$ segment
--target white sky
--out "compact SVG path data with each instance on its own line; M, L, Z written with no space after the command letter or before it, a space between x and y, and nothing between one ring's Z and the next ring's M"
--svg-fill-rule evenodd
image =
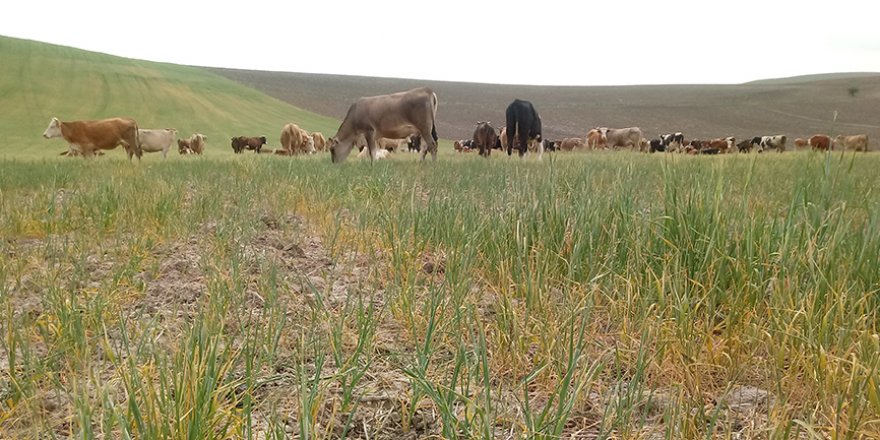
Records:
M267 70L518 84L575 85L738 83L759 79L829 72L880 71L880 0L791 1L761 0L591 1L567 0L507 1L415 0L394 1L266 0L205 1L3 0L0 4L0 35L32 39L127 57L181 64Z

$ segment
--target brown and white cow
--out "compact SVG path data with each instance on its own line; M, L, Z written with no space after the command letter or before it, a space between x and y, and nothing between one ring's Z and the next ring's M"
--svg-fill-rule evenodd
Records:
M775 135L771 136L762 136L757 150L759 153L770 149L774 149L781 153L785 151L786 147L786 143L787 137L784 135Z
M490 155L491 151L497 143L497 135L495 129L491 126L490 122L485 122L481 121L477 123L473 136L473 146L479 150L479 155L488 158Z
M142 152L138 138L138 127L136 121L130 118L113 118L89 121L77 121L63 122L54 116L42 136L47 139L62 137L69 145L70 151L76 151L86 157L93 157L96 151L114 149L121 144L126 150L129 160L134 156L141 158Z
M851 136L839 135L835 137L833 142L836 147L838 145L845 150L859 151L868 152L868 137L864 134L859 135L853 135Z
M167 158L167 154L175 140L177 135L177 130L173 128L168 128L164 129L138 129L139 142L143 152L161 152L164 159Z
M422 139L421 156L423 161L430 150L433 161L437 158L437 136L435 123L438 103L437 95L427 86L406 91L385 95L359 98L351 105L335 136L329 139L332 163L342 162L346 159L359 135L364 135L371 159L375 158L377 138L384 137L396 139L405 138L413 134L420 134Z
M281 148L290 152L290 154L310 154L315 152L314 141L307 131L301 128L296 123L288 123L283 128L280 137L280 142Z
M178 150L181 155L197 154L201 155L206 147L207 136L199 133L193 133L189 139L177 139Z
M326 143L327 145L326 139L321 132L313 132L311 135L314 145L316 151L322 152L326 150Z
M643 138L641 130L637 127L631 127L619 129L614 129L600 126L599 131L608 148L629 147L635 149L639 148L641 139Z
M833 149L833 143L831 138L826 135L818 134L812 136L808 139L808 143L813 151L829 151Z

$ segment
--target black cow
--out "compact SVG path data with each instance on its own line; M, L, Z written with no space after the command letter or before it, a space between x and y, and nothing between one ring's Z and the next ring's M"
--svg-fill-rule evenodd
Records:
M421 143L421 136L418 134L413 134L409 139L407 143L408 150L412 152L419 152Z
M514 137L518 134L518 144L519 156L523 157L527 150L527 146L529 142L534 141L539 144L539 148L538 157L540 158L543 152L542 137L542 126L540 117L531 102L516 99L507 107L506 112L508 155L512 155L514 141Z
M651 153L658 152L662 152L666 151L666 145L663 141L662 139L652 139L650 142L650 151Z
M664 151L668 147L671 151L675 151L684 145L684 135L680 132L675 132L677 133L664 134L660 136L664 149L659 151Z

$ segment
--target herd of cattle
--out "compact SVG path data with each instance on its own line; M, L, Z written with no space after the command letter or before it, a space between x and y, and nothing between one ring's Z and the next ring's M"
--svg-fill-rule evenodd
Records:
M344 161L356 145L360 151L359 156L374 160L386 157L390 152L404 150L419 151L423 161L429 151L436 161L438 136L436 131L437 95L429 88L423 87L393 94L359 98L350 107L335 136L326 139L321 132L310 133L293 123L286 124L282 129L280 137L281 148L271 150L276 155L312 154L328 150L334 163ZM786 151L786 135L755 136L738 142L732 137L687 141L681 132L669 133L650 140L645 138L641 129L633 127L619 129L600 127L589 130L583 138L574 137L551 141L542 138L542 121L531 102L516 99L505 109L506 125L497 131L489 122L478 122L472 138L453 142L457 152L479 151L480 156L489 157L493 149L504 151L510 156L515 148L521 158L528 152L535 152L540 160L544 151L571 151L628 148L645 152L675 152L689 154L721 154L737 152ZM162 152L164 158L176 140L180 154L203 154L208 137L195 132L189 138L178 138L176 129L140 129L134 119L126 118L65 122L53 117L43 135L46 139L61 137L69 144L65 155L93 156L122 145L130 158L141 157L144 152ZM806 139L794 139L795 148L828 151L838 148L856 151L869 151L867 135L837 136L818 134ZM268 141L265 136L254 137L239 136L230 138L232 149L237 154L249 149L259 154Z

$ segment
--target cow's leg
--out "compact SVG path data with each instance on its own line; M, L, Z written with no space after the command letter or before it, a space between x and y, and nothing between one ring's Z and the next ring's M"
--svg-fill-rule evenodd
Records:
M372 164L376 159L376 141L374 131L369 133L365 133L365 137L370 158Z

